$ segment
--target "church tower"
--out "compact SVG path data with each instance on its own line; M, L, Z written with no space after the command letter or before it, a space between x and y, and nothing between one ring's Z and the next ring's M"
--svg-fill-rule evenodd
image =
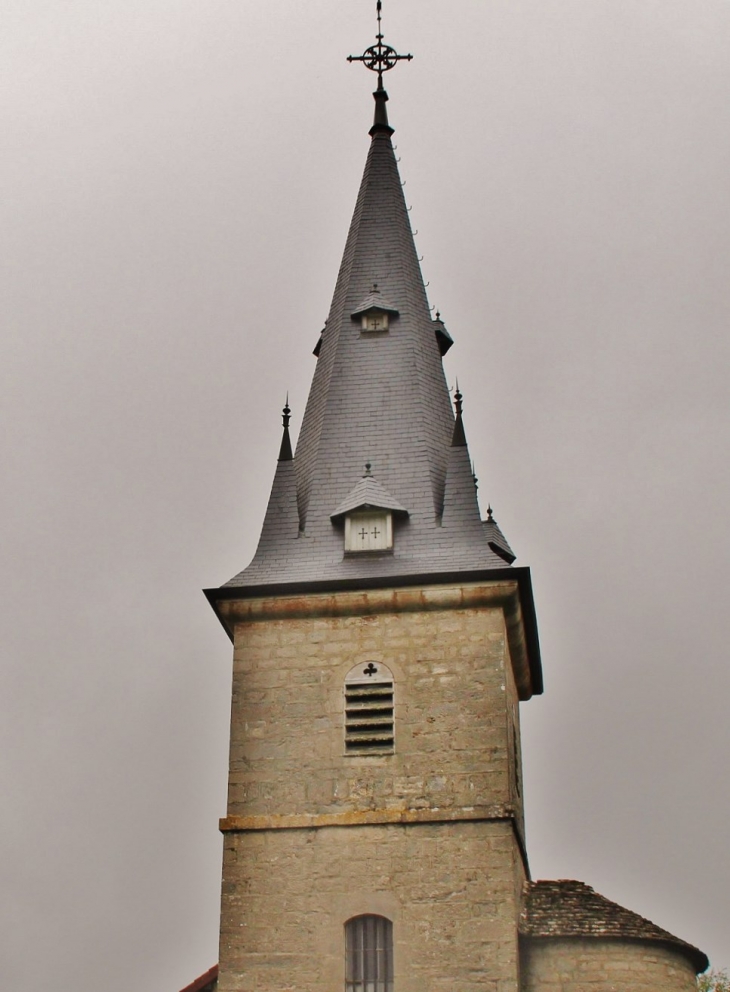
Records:
M235 643L228 813L221 826L225 833L219 992L280 992L284 989L390 992L395 974L399 992L458 988L516 992L518 985L517 925L523 883L527 877L520 782L518 703L541 691L540 663L529 570L512 567L513 555L493 519L481 521L458 392L454 414L441 362L452 338L429 309L391 139L382 74L397 58L378 35L378 44L365 56L379 72L369 151L326 326L316 347L317 365L294 456L286 407L281 450L258 549L250 566L208 597Z
M316 346L317 365L294 454L286 405L281 448L259 544L251 565L207 596L234 645L228 810L222 822L224 849L218 992L519 992L525 969L525 894L529 888L521 787L519 704L542 692L541 665L529 568L513 566L514 555L490 512L481 520L458 388L452 405L441 362L452 341L442 321L429 308L392 144L382 73L404 58L382 42L379 1L377 43L357 58L379 74L369 150L326 325Z

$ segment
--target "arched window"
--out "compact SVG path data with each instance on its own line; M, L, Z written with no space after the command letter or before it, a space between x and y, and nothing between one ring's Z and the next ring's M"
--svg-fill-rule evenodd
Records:
M393 929L392 922L386 918L376 915L364 915L353 918L346 923L346 969L345 992L393 992Z

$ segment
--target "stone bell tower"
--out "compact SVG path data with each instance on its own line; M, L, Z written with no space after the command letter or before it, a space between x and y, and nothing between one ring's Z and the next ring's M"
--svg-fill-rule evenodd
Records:
M645 939L652 948L671 944L674 980L659 962L656 982L629 988L689 992L701 955L693 948L675 953L681 942L598 896L581 883L531 883L525 849L520 760L519 703L542 691L541 665L529 569L513 566L514 556L491 513L481 520L458 390L452 408L441 359L453 342L440 318L431 316L394 154L381 74L403 58L382 41L379 1L377 43L356 59L379 73L370 146L328 318L314 352L318 360L294 455L289 435L290 409L285 407L282 443L258 549L249 567L207 596L234 645L228 810L221 824L224 848L218 992L556 992L564 986L551 980L567 960L561 941L609 933L614 958L623 935L630 950ZM193 987L214 988L213 971ZM589 988L606 992L600 978Z
M282 445L260 543L249 568L207 595L235 644L228 813L220 826L225 834L219 992L268 992L348 989L360 992L414 992L454 989L518 992L517 924L526 869L520 777L518 703L541 691L541 672L529 570L511 567L514 556L492 517L481 521L458 393L453 413L441 361L452 341L442 321L431 317L391 140L381 71L398 60L378 34L378 45L365 55L379 71L370 147L328 319L316 348L317 365L294 456L286 407Z

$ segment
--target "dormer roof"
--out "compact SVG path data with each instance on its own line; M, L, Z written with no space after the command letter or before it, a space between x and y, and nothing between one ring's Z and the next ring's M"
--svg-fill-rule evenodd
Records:
M372 311L379 311L398 316L399 312L395 306L384 298L375 284L369 294L364 298L356 309L351 312L351 317L355 318Z
M409 512L370 474L365 474L330 516L331 521L335 521L352 512L368 509L380 509L407 516Z

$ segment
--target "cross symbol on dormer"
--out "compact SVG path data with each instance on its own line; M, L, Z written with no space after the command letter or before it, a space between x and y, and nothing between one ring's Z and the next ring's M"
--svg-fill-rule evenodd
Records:
M366 539L368 535L368 531L363 527L359 533L360 539L364 542Z
M373 528L372 535L375 540L376 540L381 533L378 529L377 525Z

